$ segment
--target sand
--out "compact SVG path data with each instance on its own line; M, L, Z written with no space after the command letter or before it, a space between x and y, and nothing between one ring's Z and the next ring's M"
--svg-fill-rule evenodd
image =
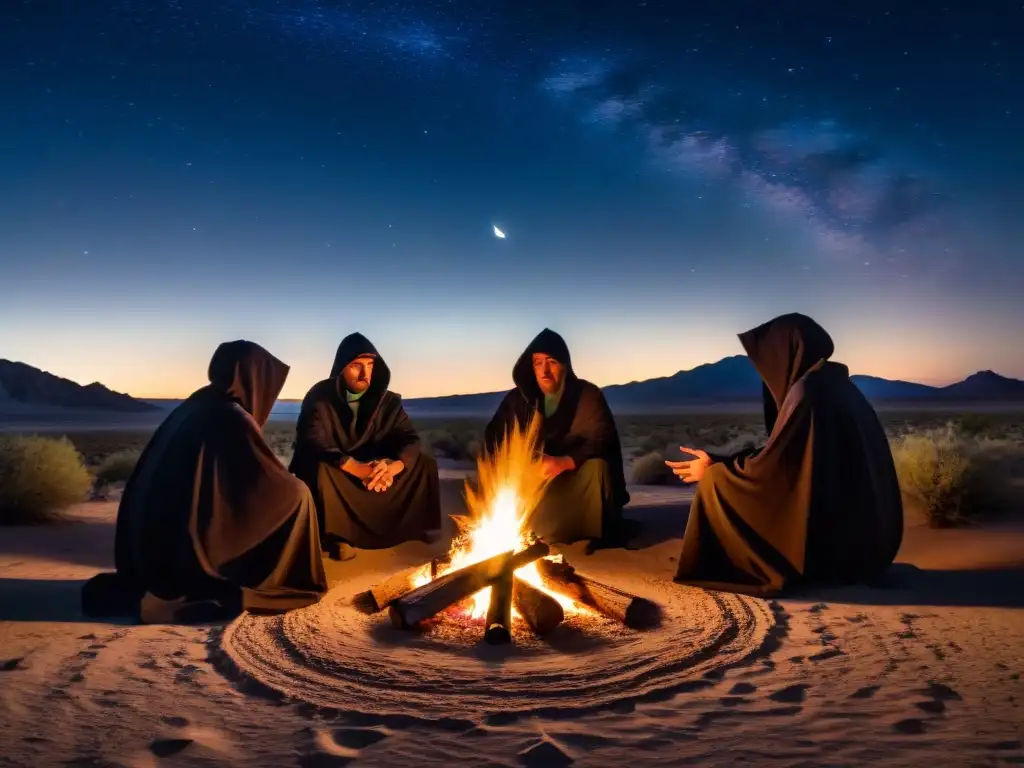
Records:
M666 611L662 626L637 634L598 617L573 618L551 642L520 635L512 648L481 647L475 628L410 636L351 609L347 597L381 577L447 548L416 543L328 565L334 588L321 605L276 618L244 617L226 627L130 626L84 620L78 609L78 591L84 579L111 565L115 503L89 503L70 510L67 523L0 531L0 766L320 766L371 765L608 766L626 761L643 765L838 765L973 766L1024 764L1024 682L1024 525L938 531L912 524L888 587L829 590L768 602L669 585L685 519L686 490L671 488L636 489L629 514L647 523L636 550L604 550L587 557L577 545L564 552L577 569L656 599ZM446 510L458 511L458 482L443 482Z

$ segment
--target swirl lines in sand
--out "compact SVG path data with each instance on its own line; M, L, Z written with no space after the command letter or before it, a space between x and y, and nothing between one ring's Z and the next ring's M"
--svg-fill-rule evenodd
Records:
M373 582L370 578L337 585L316 605L273 618L244 614L225 629L220 639L221 661L232 671L283 696L329 710L429 720L472 719L504 714L567 714L588 712L704 687L708 677L759 653L776 622L771 607L763 600L616 574L615 583L662 606L661 627L636 632L597 615L571 616L543 641L517 622L514 645L492 647L482 643L482 623L443 620L422 634L392 629L386 614L365 615L352 606L352 597Z

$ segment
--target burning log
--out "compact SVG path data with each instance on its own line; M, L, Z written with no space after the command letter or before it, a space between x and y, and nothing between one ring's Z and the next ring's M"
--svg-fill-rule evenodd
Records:
M543 636L553 630L564 618L564 610L557 600L520 578L515 578L513 592L513 605L533 631L539 636Z
M367 613L378 613L388 607L392 602L413 590L417 582L421 577L424 569L429 567L431 580L436 578L439 566L439 560L435 559L427 563L409 568L393 575L380 584L374 586L369 590L355 596L353 602Z
M655 626L660 622L660 610L656 604L646 599L594 580L580 574L567 562L542 559L538 561L538 570L545 583L552 589L568 596L633 629L643 629Z
M450 606L471 596L497 579L507 570L512 572L547 555L550 550L542 541L538 541L525 549L514 554L510 551L441 576L390 603L389 613L393 625L398 628L411 628L421 621L431 617Z
M511 614L514 586L514 572L512 568L506 567L502 574L492 585L488 610L486 615L484 639L487 643L494 645L505 644L511 642Z

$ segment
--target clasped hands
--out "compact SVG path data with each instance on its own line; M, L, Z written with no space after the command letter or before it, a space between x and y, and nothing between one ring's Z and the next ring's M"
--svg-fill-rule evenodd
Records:
M710 457L705 451L680 446L681 451L696 457L695 459L682 461L665 461L665 463L680 480L687 483L699 482L712 462Z
M363 463L348 458L341 468L361 481L366 489L377 492L387 491L394 484L394 478L404 470L404 463L400 460L390 460L385 458Z

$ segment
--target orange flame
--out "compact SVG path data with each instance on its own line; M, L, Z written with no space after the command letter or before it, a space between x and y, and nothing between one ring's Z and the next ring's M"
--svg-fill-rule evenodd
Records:
M477 488L466 481L465 495L470 523L467 528L452 544L450 563L445 572L463 568L514 549L521 549L529 544L531 516L539 504L551 480L544 475L541 454L537 449L541 423L539 415L535 414L524 431L517 422L491 454L482 454L477 461ZM567 614L584 610L571 599L546 589L534 562L516 571L516 576L553 597L560 603ZM488 587L473 595L472 618L486 616L492 588Z

